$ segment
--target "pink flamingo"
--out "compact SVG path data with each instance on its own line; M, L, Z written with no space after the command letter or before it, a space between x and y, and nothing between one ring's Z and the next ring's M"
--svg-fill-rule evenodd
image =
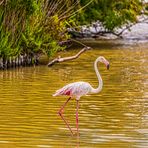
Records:
M109 62L102 56L101 56L97 58L94 63L94 68L99 82L99 86L96 89L92 87L89 83L85 82L77 82L71 83L65 86L58 90L57 90L55 94L52 95L55 96L65 95L70 97L68 99L60 109L58 113L61 117L69 129L72 135L73 135L73 132L68 123L64 118L64 115L63 117L62 113L64 110L64 108L69 101L72 97L76 98L77 105L76 110L76 122L77 134L78 132L78 120L79 122L78 118L79 102L80 97L88 94L98 93L102 90L103 82L97 67L97 63L100 62L105 64L108 70L109 68Z

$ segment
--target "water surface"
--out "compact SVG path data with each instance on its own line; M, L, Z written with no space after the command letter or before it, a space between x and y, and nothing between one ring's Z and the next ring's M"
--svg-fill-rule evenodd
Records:
M50 68L45 66L29 67L3 71L0 71L0 147L5 148L23 148L28 147L51 148L72 148L76 147L85 148L106 148L110 147L115 148L129 148L144 148L148 147L148 66L148 43L126 44L116 44L119 42L95 44L95 48L85 53L78 59L64 63L57 64ZM103 89L100 93L90 96L82 97L80 101L79 119L80 133L80 137L71 137L70 133L57 113L62 104L66 101L67 97L52 97L52 94L61 87L71 82L80 81L87 81L96 88L98 84L97 79L93 67L94 60L101 54L109 60L111 66L109 72L103 64L99 64L99 69L103 79L104 84ZM75 127L75 118L76 102L73 98L69 103L65 109L65 117L73 128ZM75 54L79 49L74 50L62 53L65 56Z

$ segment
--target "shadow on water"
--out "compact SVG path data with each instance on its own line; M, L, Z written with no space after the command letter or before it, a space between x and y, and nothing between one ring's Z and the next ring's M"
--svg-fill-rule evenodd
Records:
M52 147L56 148L93 147L107 147L118 148L133 147L146 148L148 144L148 100L147 102L148 95L147 91L148 87L148 69L147 65L148 61L148 43L132 45L111 46L112 44L100 48L97 44L95 48L83 54L79 59L72 61L55 65L54 67L48 68L45 66L32 67L16 69L12 70L0 71L0 120L0 147L38 147L43 148ZM79 119L80 121L80 138L75 137L71 137L69 132L61 119L57 114L57 112L66 99L65 97L52 97L52 94L59 88L68 83L78 81L86 81L91 83L96 88L98 84L97 79L92 66L94 61L100 54L104 56L111 62L111 67L108 72L104 66L104 65L99 64L99 69L103 79L104 85L102 92L98 94L86 97L82 97L80 101ZM76 102L74 99L70 101L65 110L65 117L73 128L75 127L75 116ZM66 55L74 54L80 49L77 49L63 53Z

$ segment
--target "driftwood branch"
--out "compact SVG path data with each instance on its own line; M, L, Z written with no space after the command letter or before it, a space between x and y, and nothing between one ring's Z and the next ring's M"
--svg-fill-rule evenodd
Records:
M56 63L63 62L76 59L77 58L83 53L86 51L91 49L92 48L87 46L85 47L79 51L76 55L68 57L61 58L59 55L59 57L54 59L48 63L48 67L54 65Z

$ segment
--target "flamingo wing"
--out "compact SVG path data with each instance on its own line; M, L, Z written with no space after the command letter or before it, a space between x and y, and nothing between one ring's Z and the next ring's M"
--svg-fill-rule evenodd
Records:
M52 95L54 96L65 95L69 96L73 96L80 97L87 94L91 91L91 85L89 83L85 82L74 82L76 83L72 83L65 86L58 90L57 90L55 94Z

